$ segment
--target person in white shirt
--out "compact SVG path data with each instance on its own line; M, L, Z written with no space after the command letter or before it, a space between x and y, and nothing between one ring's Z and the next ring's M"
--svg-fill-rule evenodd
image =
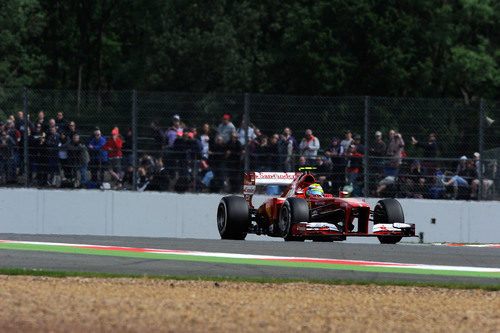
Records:
M347 152L349 148L352 143L353 139L352 138L352 133L350 130L346 130L345 132L345 136L344 140L341 141L340 144L342 147L344 152Z
M245 145L245 121L244 118L241 122L240 128L237 131L238 135L238 139L243 146ZM256 135L252 126L248 126L248 142L255 139L256 137Z
M302 140L299 146L300 149L303 156L307 158L309 160L314 160L320 147L320 145L319 140L315 137L313 136L312 131L313 130L307 129L305 132L305 136Z

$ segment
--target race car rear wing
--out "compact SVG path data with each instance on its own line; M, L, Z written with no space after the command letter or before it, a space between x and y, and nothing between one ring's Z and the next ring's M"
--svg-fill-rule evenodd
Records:
M294 180L302 174L301 172L250 172L244 175L244 184L243 191L244 197L248 203L249 207L253 209L252 198L256 190L256 186L263 185L287 185L291 184Z

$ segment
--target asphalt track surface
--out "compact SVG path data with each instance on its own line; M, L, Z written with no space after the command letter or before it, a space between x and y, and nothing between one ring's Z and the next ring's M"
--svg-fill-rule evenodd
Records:
M371 244L352 244L339 242L329 243L315 243L309 242L301 243L254 241L205 240L195 239L115 237L58 235L34 235L0 234L2 240L67 243L177 250L216 252L294 257L302 257L389 262L416 264L479 267L500 268L500 248L487 248L402 244L391 245ZM282 267L191 261L166 260L60 253L0 249L0 268L13 268L83 272L185 276L241 277L311 279L326 280L389 281L446 282L500 285L500 278L465 276L451 276L358 271L311 268Z

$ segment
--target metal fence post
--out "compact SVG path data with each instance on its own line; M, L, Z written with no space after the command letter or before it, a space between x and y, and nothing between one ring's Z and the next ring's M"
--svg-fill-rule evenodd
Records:
M137 91L133 89L132 94L132 152L133 176L133 187L132 185L133 190L137 190Z
M478 191L477 196L478 200L482 200L483 177L483 157L484 135L484 99L482 98L480 99L479 118L479 152L480 156L479 158L478 179L479 177Z
M24 173L25 177L24 182L24 186L27 187L29 186L29 170L28 147L28 129L29 125L28 106L28 89L24 87L23 105L24 131L23 135L24 143L23 141L24 146L23 147L24 151L23 155L24 163Z
M369 196L369 139L369 96L365 96L364 103L364 123L365 151L363 160L364 172L364 196L367 197Z
M244 111L245 131L245 145L244 168L244 172L247 173L249 172L249 159L248 146L249 144L248 139L249 121L250 123L249 110L249 93L245 93L244 96Z

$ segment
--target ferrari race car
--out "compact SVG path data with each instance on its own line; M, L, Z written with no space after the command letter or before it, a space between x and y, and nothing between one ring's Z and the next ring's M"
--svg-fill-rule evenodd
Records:
M284 238L285 241L303 241L307 239L315 241L340 241L352 236L377 237L382 244L394 244L399 242L402 238L415 236L415 225L405 223L403 211L399 202L393 199L381 199L372 210L367 203L358 199L345 197L349 193L341 192L339 197L334 197L330 194L324 194L320 189L316 196L309 193L315 193L316 181L314 176L308 172L251 172L244 175L243 197L233 195L223 197L218 205L217 216L217 226L222 239L244 240L248 233ZM258 185L288 185L280 197L269 198L257 208L252 205L252 198ZM369 231L371 220L373 223L372 232Z

